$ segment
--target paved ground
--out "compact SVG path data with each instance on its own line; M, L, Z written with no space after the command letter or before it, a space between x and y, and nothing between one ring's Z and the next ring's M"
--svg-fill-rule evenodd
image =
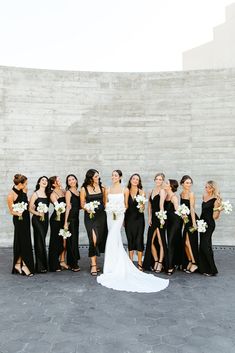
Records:
M229 249L215 251L216 261L220 272L218 276L208 278L198 274L190 275L180 272L175 273L171 278L169 287L164 291L153 294L142 294L113 291L100 286L88 273L88 266L87 249L82 250L81 273L75 273L68 271L35 276L31 278L10 274L12 250L0 248L0 279L1 283L0 296L0 353L181 353L235 353L235 250Z

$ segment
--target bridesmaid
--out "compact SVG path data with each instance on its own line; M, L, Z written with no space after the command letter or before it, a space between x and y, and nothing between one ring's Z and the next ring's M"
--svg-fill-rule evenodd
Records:
M71 237L67 238L67 263L71 270L75 272L81 271L78 265L78 260L80 259L79 246L79 219L80 201L80 197L78 189L78 180L76 176L70 173L66 178L66 192L65 196L66 202L66 208L64 228L69 230L71 234Z
M91 276L97 276L97 274L100 270L97 266L97 256L104 252L107 235L107 224L106 213L104 209L105 199L105 189L102 185L98 171L94 169L89 169L86 174L84 182L81 189L80 194L81 208L84 209L84 218L85 226L87 231L89 242L89 253L88 255L91 259L90 270ZM90 215L92 213L85 208L85 204L96 201L101 202L91 219Z
M165 175L162 173L157 173L154 179L155 185L153 189L149 195L148 212L148 221L149 225L147 237L147 241L145 254L144 258L143 267L145 270L150 271L151 269L155 272L159 273L162 271L163 265L164 256L167 252L167 249L165 233L165 227L160 229L160 222L155 213L161 211L159 210L164 210L164 202L166 197L166 193L163 187L163 183L165 179ZM164 268L166 265L164 262Z
M66 240L59 236L59 230L64 228L65 213L60 214L60 220L56 220L57 216L55 209L50 218L50 229L51 229L49 245L49 252L48 256L49 270L52 272L59 272L63 269L66 270L69 268L65 261ZM65 202L65 192L62 188L60 178L57 176L53 176L49 178L50 190L51 188L50 200L53 205L57 202Z
M181 253L177 253L176 248L179 252L179 247L178 243L181 243L181 235L182 221L179 216L174 213L178 208L179 203L177 195L175 194L178 188L178 182L173 179L169 179L165 184L164 188L167 193L165 203L165 208L167 212L167 234L168 254L167 258L168 264L168 269L167 274L172 275L175 269L176 259L179 259L181 257ZM180 251L181 252L181 248Z
M183 246L187 260L186 269L186 273L191 273L195 272L198 268L199 255L198 248L198 236L196 220L198 218L195 212L195 196L191 189L193 182L192 178L188 175L184 175L181 180L180 183L183 189L180 195L181 199L180 203L186 205L190 209L190 213L188 217L188 223L184 224L183 237Z
M33 215L32 220L33 231L34 237L35 263L35 272L40 273L46 273L48 269L47 260L46 241L46 237L48 229L48 213L41 213L37 211L38 204L43 202L49 209L49 181L46 176L42 176L38 179L35 190L30 200L29 209Z
M124 220L125 228L128 243L129 257L133 263L134 251L137 251L138 257L138 269L143 271L142 262L143 253L144 247L144 230L145 226L144 211L144 204L142 208L137 208L138 203L135 198L137 195L146 196L143 190L141 178L139 174L135 173L130 178L127 187L129 191L128 202L128 207L126 211Z
M215 229L215 220L219 219L220 213L221 199L219 191L217 184L213 181L208 181L205 186L205 191L203 195L202 210L200 218L204 220L207 224L207 228L205 233L201 233L200 236L199 261L199 271L203 274L207 276L212 276L217 274L218 272L214 261L214 257L212 247L212 235Z
M9 210L13 217L14 230L13 259L13 264L12 273L24 274L29 277L33 276L34 270L34 263L32 247L31 239L30 226L30 219L29 212L30 211L26 210L22 213L16 212L13 209L13 204L23 202L28 204L27 191L27 177L21 174L16 174L13 179L14 184L13 188L8 195L7 201ZM21 219L18 218L21 217Z

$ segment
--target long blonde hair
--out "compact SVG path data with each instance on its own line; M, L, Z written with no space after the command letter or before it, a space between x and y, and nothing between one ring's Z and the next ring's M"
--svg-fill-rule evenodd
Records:
M213 189L213 196L219 200L222 200L220 195L220 191L218 185L215 181L211 180L210 180L206 182L208 183L207 184Z

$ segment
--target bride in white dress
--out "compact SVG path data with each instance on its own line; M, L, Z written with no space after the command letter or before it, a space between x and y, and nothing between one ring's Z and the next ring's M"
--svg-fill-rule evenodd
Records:
M140 292L148 293L161 291L167 287L169 283L169 280L162 279L150 274L144 273L137 269L128 256L123 246L121 235L121 228L123 224L124 216L124 211L127 205L128 195L128 189L124 191L120 184L122 173L118 169L112 172L112 180L113 184L112 187L107 190L106 195L106 202L108 229L108 237L106 243L104 265L103 273L97 278L97 282L106 287L121 291Z

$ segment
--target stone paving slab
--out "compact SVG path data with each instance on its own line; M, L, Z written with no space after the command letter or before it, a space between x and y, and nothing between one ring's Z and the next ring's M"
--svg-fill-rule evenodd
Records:
M170 286L165 290L158 293L145 294L121 292L105 288L97 284L96 279L89 275L89 263L86 249L81 249L82 258L80 262L81 272L75 273L68 271L36 275L32 278L18 275L11 275L12 248L0 248L0 353L218 353L235 353L235 307L234 303L235 287L235 249L218 249L214 252L219 271L219 275L215 277L205 277L198 274L191 275L178 271L170 279ZM103 257L99 261L102 266ZM159 277L166 278L163 273Z

